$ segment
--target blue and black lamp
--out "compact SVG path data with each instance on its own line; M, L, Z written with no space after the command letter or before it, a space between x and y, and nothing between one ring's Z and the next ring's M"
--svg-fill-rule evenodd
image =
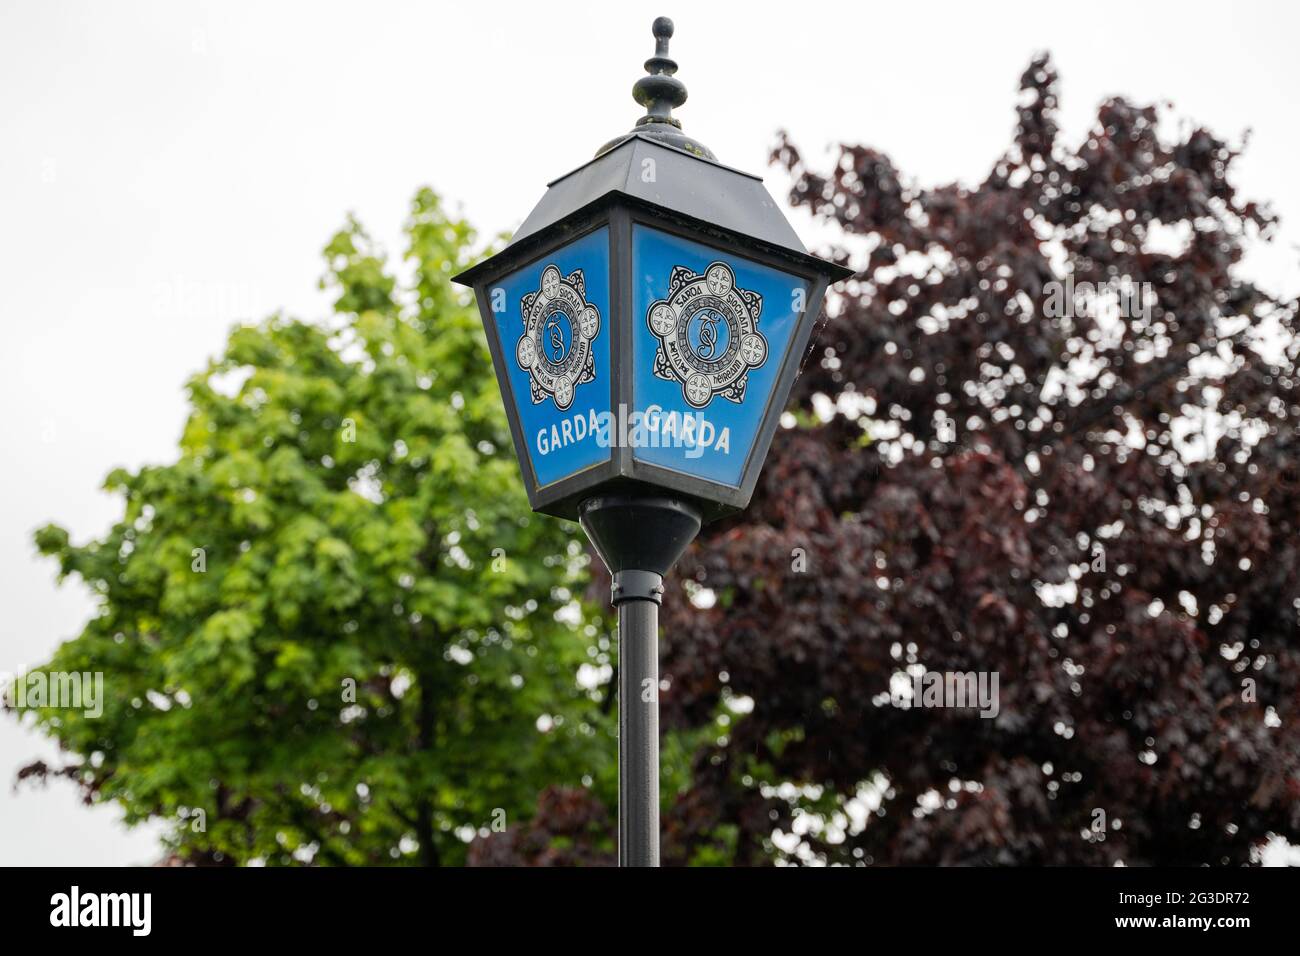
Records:
M591 161L554 181L505 249L454 279L475 290L531 506L537 512L579 521L612 574L612 600L619 613L620 806L619 864L658 865L658 704L657 616L663 578L704 523L747 507L828 287L852 271L809 254L759 178L722 165L706 147L684 134L672 113L688 96L667 51L674 24L662 17L652 25L657 47L633 93L646 112L632 131L605 144Z

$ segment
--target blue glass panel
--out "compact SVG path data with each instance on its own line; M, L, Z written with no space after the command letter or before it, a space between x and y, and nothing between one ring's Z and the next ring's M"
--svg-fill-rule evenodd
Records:
M609 229L601 228L505 277L486 291L498 325L500 341L528 452L539 486L546 486L609 459L608 428L599 441L595 426L610 409L609 349Z
M633 408L629 417L635 458L730 487L739 487L744 467L809 295L809 284L800 277L645 226L633 226Z

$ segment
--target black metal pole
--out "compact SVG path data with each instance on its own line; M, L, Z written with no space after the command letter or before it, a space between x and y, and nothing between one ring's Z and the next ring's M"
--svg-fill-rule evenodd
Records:
M661 577L653 572L625 571L616 574L612 594L618 615L619 681L619 752L619 866L654 867L659 865L658 609L663 590Z
M585 501L579 509L579 521L611 573L611 601L618 613L619 681L619 819L618 854L620 866L658 867L659 853L658 613L663 593L663 578L701 528L701 515L693 505L678 499L636 493L603 496Z

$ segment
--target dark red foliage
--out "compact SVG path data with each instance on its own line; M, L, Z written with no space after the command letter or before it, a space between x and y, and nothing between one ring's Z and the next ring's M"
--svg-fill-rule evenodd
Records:
M753 503L744 515L707 529L679 566L677 578L710 590L716 603L694 608L676 586L663 610L664 726L686 731L713 726L730 699L753 702L695 756L691 788L674 800L664 819L664 863L806 861L890 864L1232 864L1250 862L1272 834L1300 844L1300 543L1300 388L1296 301L1280 301L1237 274L1245 245L1269 236L1274 217L1236 194L1230 175L1237 152L1203 128L1169 142L1156 134L1160 111L1113 98L1077 149L1063 141L1056 124L1056 73L1045 55L1024 71L1014 144L978 187L913 188L880 151L844 145L830 170L818 173L783 135L772 157L796 178L791 199L842 232L837 257L859 271L838 293L790 402L803 425L779 431ZM529 829L475 844L476 862L584 862L572 835L611 826L587 794L547 795ZM906 708L890 700L891 681L909 666L937 672L996 672L1000 694L996 719L957 709ZM1150 308L1049 314L1050 282L1150 284Z
M538 798L538 813L526 824L508 827L504 832L485 839L475 839L470 846L468 860L469 866L608 866L616 862L610 816L604 807L588 790L577 788L549 787Z
M1237 274L1244 245L1270 233L1271 214L1238 196L1230 177L1237 152L1202 128L1169 142L1157 135L1158 109L1110 99L1077 149L1064 142L1056 126L1056 75L1045 55L1025 71L1014 144L979 187L912 188L883 153L849 145L820 173L782 136L772 157L796 178L791 200L842 230L841 258L859 271L829 306L829 317L791 400L810 422L815 401L841 409L831 420L778 433L753 505L741 518L707 529L678 570L718 597L711 609L691 608L678 587L664 606L665 725L686 729L712 722L729 697L754 703L696 758L693 786L665 819L665 862L686 862L707 848L741 864L785 857L770 834L794 832L801 805L826 814L874 780L883 794L865 823L806 833L791 859L892 864L1221 864L1246 862L1271 833L1300 843L1298 520L1300 516L1300 386L1295 302L1280 302ZM956 709L905 709L889 701L890 679L912 663L931 671L989 671L1000 675L1000 711L994 720ZM1152 307L1129 317L1047 316L1049 281L1149 282ZM785 782L822 789L800 799L771 789Z

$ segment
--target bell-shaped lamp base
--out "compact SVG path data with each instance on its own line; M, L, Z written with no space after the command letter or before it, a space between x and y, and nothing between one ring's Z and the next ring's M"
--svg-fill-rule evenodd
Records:
M642 586L642 576L627 572L644 572L661 580L681 556L701 528L701 516L698 509L683 499L665 496L629 494L610 494L590 498L579 506L579 522L612 575L614 583L613 603L640 598L658 601L657 595L632 593ZM643 583L651 590L661 582L646 578Z

